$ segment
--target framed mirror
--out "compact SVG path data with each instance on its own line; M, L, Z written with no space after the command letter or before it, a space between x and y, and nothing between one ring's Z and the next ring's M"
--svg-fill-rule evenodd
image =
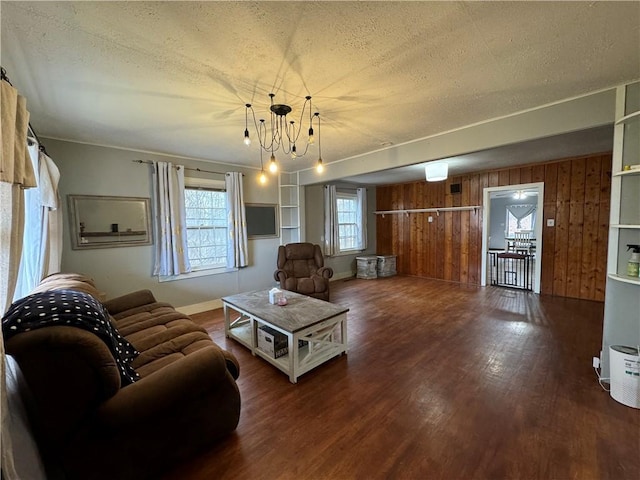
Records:
M152 244L150 199L141 197L97 196L89 195L68 195L68 199L70 215L72 248L76 250L80 249L103 248L148 245Z

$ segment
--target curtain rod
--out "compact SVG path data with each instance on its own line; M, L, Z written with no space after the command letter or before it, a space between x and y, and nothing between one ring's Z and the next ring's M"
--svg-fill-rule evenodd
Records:
M30 122L28 124L28 132L30 131L38 145L39 150L44 153L48 155L45 148L32 126ZM0 66L0 80L3 80L13 87L13 85L7 75L6 69Z
M195 171L205 173L207 173L225 175L228 173L226 172L222 172L207 170L205 170L198 168L182 167L186 170ZM138 159L136 160L132 160L132 162L142 164L149 164L153 166L154 162L147 160L142 160Z

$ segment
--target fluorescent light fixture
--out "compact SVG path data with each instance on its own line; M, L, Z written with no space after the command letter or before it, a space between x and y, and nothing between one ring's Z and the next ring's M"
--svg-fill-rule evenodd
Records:
M427 163L425 166L425 170L426 180L429 182L434 182L439 181L446 180L448 175L448 164L444 162L437 162L433 163Z

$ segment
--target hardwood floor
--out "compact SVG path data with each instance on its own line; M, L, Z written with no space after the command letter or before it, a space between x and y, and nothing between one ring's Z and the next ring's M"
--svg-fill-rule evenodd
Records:
M209 452L170 473L164 480L207 479L424 479L638 479L640 475L640 411L619 404L600 388L590 362L601 348L603 304L595 302L547 296L493 287L477 288L435 280L399 276L374 280L351 279L332 283L332 301L349 307L349 353L302 376L296 385L289 383L287 376L225 336L222 309L195 315L194 319L205 326L218 344L236 354L241 364L239 383L243 403L239 429Z

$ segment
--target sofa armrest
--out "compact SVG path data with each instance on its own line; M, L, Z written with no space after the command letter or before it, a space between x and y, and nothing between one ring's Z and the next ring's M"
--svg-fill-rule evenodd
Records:
M98 408L98 421L111 431L123 428L130 428L132 424L142 423L161 418L163 414L187 404L184 399L196 397L214 389L227 378L232 381L227 368L225 357L219 349L212 347L199 350L119 390L117 394L110 398Z
M38 429L43 437L43 441L51 448L60 448L63 440L67 438L92 416L96 405L117 394L121 384L119 373L114 359L106 344L93 333L72 326L52 326L18 334L6 342L6 349L17 361L32 394L33 402L31 406L37 418Z
M333 274L334 273L332 268L330 267L322 267L318 269L316 273L321 276L327 279L328 279L332 278Z
M125 311L144 305L156 302L155 298L150 290L141 290L134 292L103 302L103 304L111 315L115 315L121 312Z
M274 273L274 279L279 282L283 285L285 280L289 277L286 271L282 269L277 269Z

